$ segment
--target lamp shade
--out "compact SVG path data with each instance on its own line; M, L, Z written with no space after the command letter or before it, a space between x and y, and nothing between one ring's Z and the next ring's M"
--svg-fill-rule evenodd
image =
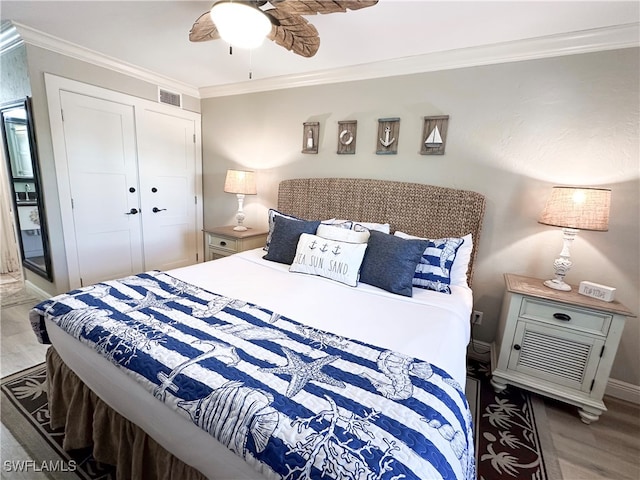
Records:
M271 20L256 6L244 2L228 0L220 0L213 5L210 12L211 18L219 33L221 38L231 45L241 48L245 48L249 49L258 47L272 28Z
M561 227L581 230L608 231L611 189L580 187L565 187L557 186L552 189L551 194L539 218L539 223Z
M255 172L251 171L233 170L228 170L226 176L224 187L224 192L229 193L252 195L257 194L255 175Z

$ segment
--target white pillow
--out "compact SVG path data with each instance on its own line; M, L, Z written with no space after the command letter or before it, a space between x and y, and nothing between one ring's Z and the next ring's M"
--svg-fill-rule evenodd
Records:
M268 235L263 250L268 252L272 237L275 225L275 219L278 215L290 219L304 221L304 219L282 213L275 209L272 208L268 210ZM351 229L353 225L353 222L345 220L341 220L334 218L322 221L321 223L335 226L335 227L347 229Z
M473 249L473 243L472 234L471 233L462 237L463 243L458 250L451 271L451 284L468 287L467 278L467 272L471 258Z
M449 273L450 281L450 285L464 286L468 288L467 277L467 272L473 248L473 243L472 234L468 234L462 237L463 243L458 247ZM397 230L394 234L402 238L417 239L422 237L413 236Z
M311 274L334 280L355 287L357 284L360 267L367 247L367 243L349 243L330 240L313 234L302 233L298 242L295 257L288 271L293 272Z
M315 234L321 237L332 240L353 243L367 243L370 235L369 231L360 232L343 228L339 226L320 224Z
M353 222L346 220L345 220L333 218L332 219L324 220L320 223L327 225L330 225L338 228L351 229L353 225Z
M379 231L383 233L390 234L390 224L386 223L382 224L383 223L363 222L353 222L353 226L352 229L356 231L373 230Z

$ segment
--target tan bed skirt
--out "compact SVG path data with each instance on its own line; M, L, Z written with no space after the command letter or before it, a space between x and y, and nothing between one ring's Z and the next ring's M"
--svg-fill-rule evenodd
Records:
M70 368L66 366L53 347L49 347L46 358L48 386L48 398L51 428L66 427L63 448L69 450L93 446L93 454L96 460L102 463L117 466L117 480L163 479L202 480L206 478L199 471L176 458L145 433L142 429L113 410L82 382Z

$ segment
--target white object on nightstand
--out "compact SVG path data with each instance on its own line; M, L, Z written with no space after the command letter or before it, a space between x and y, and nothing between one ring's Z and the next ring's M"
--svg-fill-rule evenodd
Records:
M207 260L213 260L244 251L265 246L268 231L265 229L254 229L250 228L244 231L236 231L233 226L224 226L205 230L207 250Z
M579 415L584 423L595 422L606 409L602 400L625 323L625 317L634 315L619 302L605 302L581 295L574 291L562 291L546 288L540 279L510 274L505 274L506 289L498 329L491 353L492 377L491 383L497 392L504 390L508 384L538 393L579 407Z
M586 281L582 281L579 286L578 293L587 296L609 302L613 301L614 299L616 288L615 288Z

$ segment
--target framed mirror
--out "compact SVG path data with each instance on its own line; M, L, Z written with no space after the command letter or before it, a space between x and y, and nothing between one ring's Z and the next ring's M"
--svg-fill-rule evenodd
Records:
M41 193L41 186L31 108L30 97L20 101L0 106L2 121L2 136L14 208L14 216L22 261L24 267L52 281L51 260L43 199Z

